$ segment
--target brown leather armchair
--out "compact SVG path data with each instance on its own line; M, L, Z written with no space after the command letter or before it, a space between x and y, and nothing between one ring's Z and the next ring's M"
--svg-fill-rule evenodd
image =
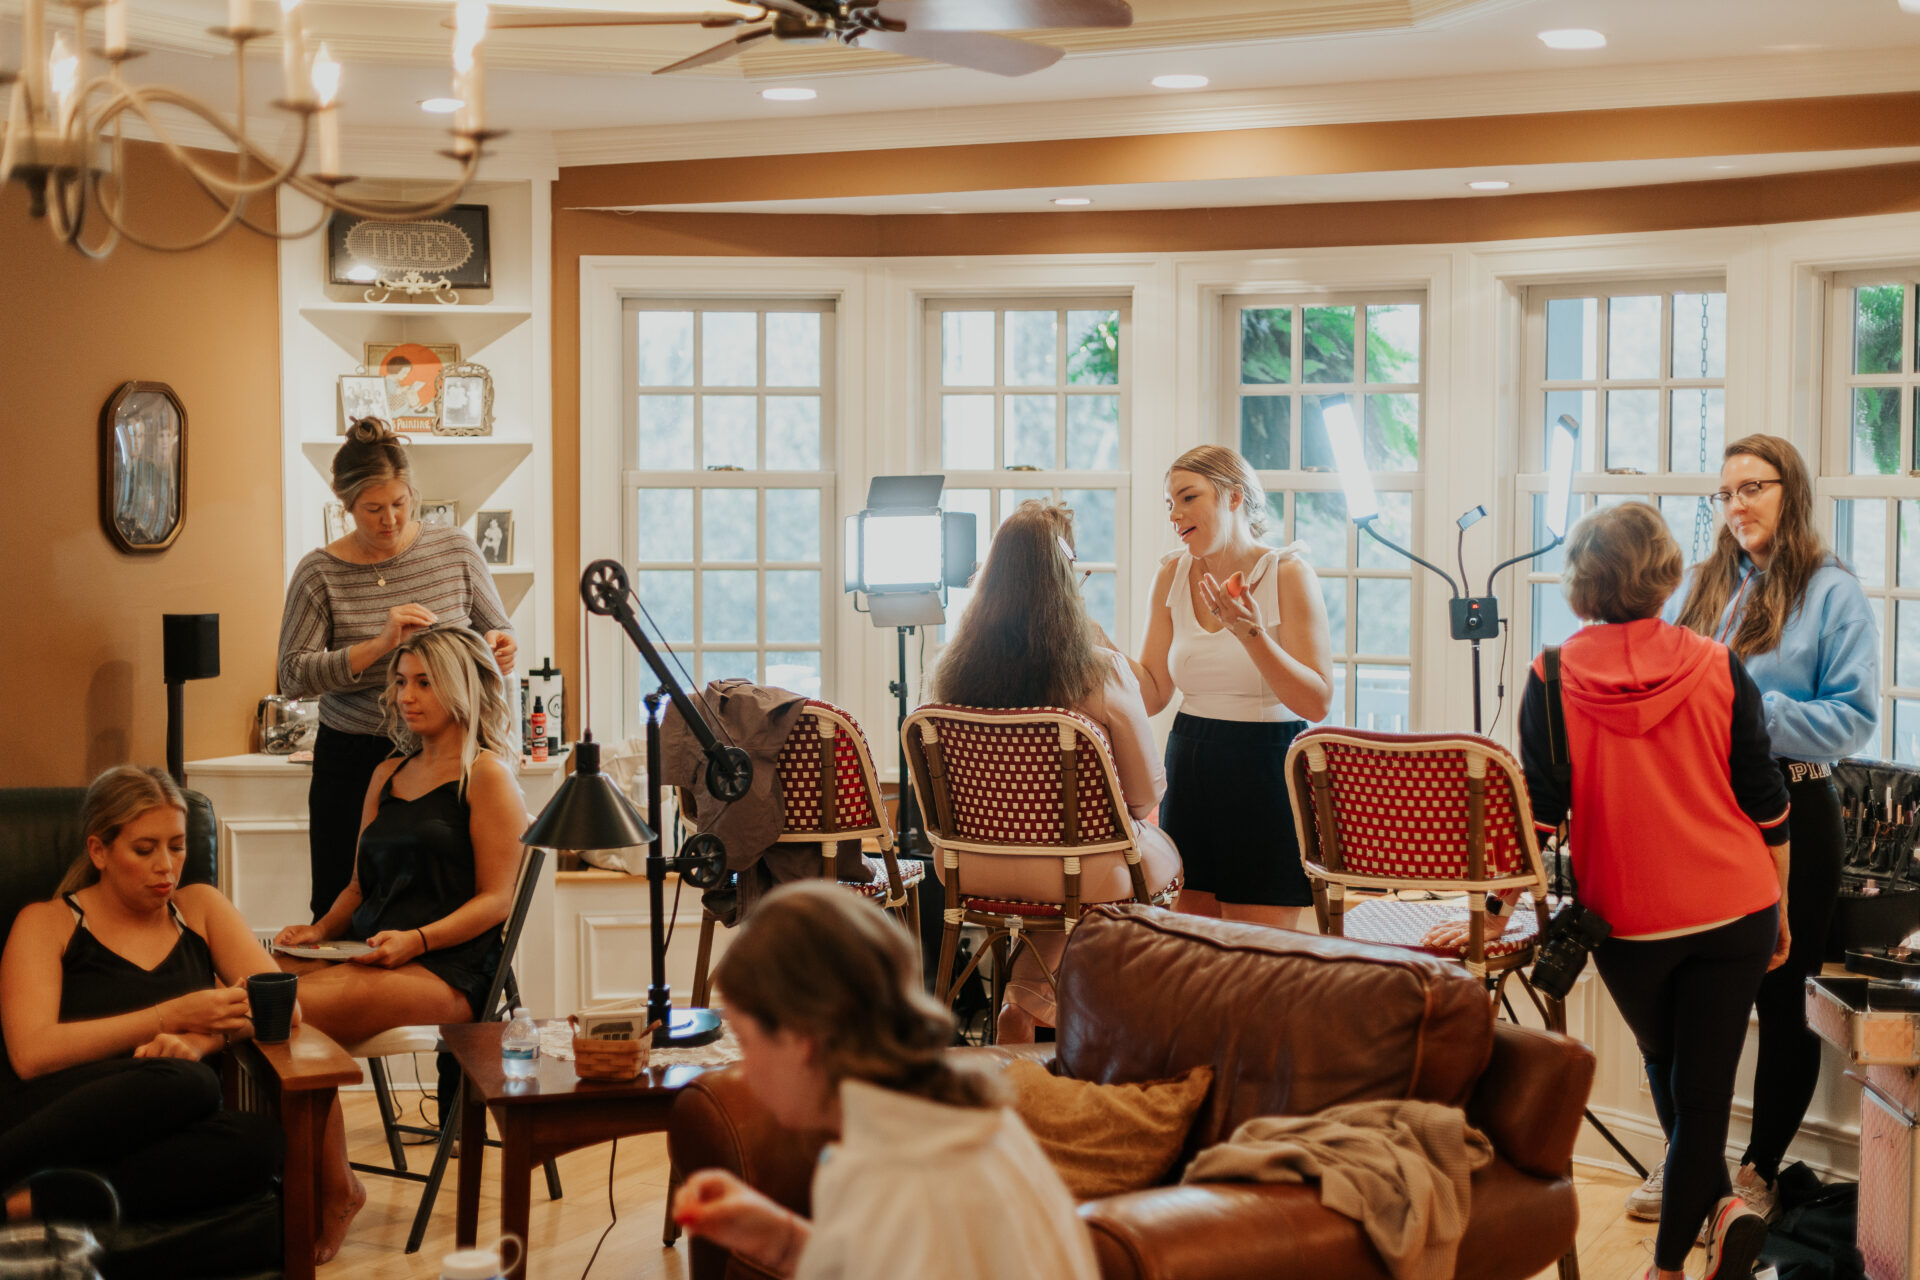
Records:
M1074 931L1061 966L1057 1044L972 1052L1039 1057L1058 1075L1106 1083L1163 1079L1204 1063L1215 1069L1214 1085L1190 1133L1186 1155L1226 1138L1243 1120L1262 1115L1311 1114L1338 1103L1416 1097L1461 1106L1494 1143L1496 1159L1475 1177L1459 1274L1479 1280L1525 1280L1571 1253L1578 1219L1569 1161L1595 1066L1591 1050L1564 1035L1495 1022L1483 986L1457 964L1400 949L1213 920L1124 903L1093 909ZM1386 1280L1387 1272L1356 1222L1321 1207L1317 1186L1222 1183L1155 1187L1082 1203L1104 1278L1207 1280L1256 1276ZM726 1168L798 1213L809 1213L810 1181L824 1137L784 1132L753 1100L737 1070L705 1073L681 1093L672 1116L668 1140L677 1169ZM760 1276L760 1271L697 1239L691 1251L695 1280Z

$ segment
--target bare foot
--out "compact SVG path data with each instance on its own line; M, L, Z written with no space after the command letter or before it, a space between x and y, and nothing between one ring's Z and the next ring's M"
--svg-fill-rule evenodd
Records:
M366 1202L367 1196L364 1186L357 1177L350 1175L349 1189L345 1199L323 1203L319 1236L315 1248L315 1265L322 1265L332 1260L340 1251L352 1222Z

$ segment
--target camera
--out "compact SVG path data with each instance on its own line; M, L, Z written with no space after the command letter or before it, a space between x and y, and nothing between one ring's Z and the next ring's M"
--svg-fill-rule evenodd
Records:
M1588 954L1611 935L1611 926L1599 914L1577 902L1568 902L1551 919L1538 947L1530 981L1535 990L1558 1000L1564 1000L1587 963Z

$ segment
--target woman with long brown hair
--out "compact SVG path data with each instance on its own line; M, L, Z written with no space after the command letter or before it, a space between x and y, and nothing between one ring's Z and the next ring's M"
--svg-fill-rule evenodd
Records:
M997 1080L951 1053L953 1018L922 989L920 957L908 933L842 889L818 881L793 883L770 893L740 927L716 973L748 1086L777 1122L790 1129L834 1132L838 1140L812 1178L810 1220L799 1217L721 1169L691 1172L674 1200L674 1216L690 1232L730 1250L772 1276L848 1280L988 1280L1017 1275L1093 1280L1097 1270L1088 1233L1076 1216L1073 1199L1019 1117L1001 1104Z
M1150 893L1162 891L1180 872L1180 857L1171 839L1146 819L1166 788L1145 706L1131 667L1088 616L1074 564L1073 515L1067 507L1029 499L1008 517L995 537L969 603L940 659L932 680L932 700L971 708L1062 707L1084 714L1105 729L1142 860L1142 871ZM1064 933L1029 933L1015 961L997 1026L1000 1043L1032 1041L1034 1026L1053 1024L1054 994L1028 948L1037 948L1051 971L1065 945ZM967 878L972 891L1027 900L1060 901L1064 888L1060 867L1041 859L989 860ZM1130 898L1131 882L1122 854L1103 854L1082 859L1081 901L1090 904Z
M1820 970L1839 887L1844 838L1831 766L1869 742L1879 715L1879 630L1857 578L1834 556L1813 526L1814 495L1806 464L1789 440L1755 433L1727 445L1714 502L1725 515L1712 554L1695 568L1667 614L1681 625L1725 644L1740 658L1763 695L1767 733L1791 792L1791 865L1784 905L1792 946L1786 963L1765 976L1758 997L1759 1036L1749 1144L1733 1185L1757 1212L1770 1217L1774 1207L1773 1180L1811 1100L1820 1070L1820 1042L1805 1024L1804 979ZM1657 1212L1659 1168L1628 1200L1629 1213Z

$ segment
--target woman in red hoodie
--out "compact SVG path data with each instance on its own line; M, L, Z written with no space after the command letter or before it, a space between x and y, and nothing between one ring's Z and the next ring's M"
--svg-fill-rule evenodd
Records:
M1726 645L1660 620L1661 607L1682 579L1682 554L1656 508L1636 501L1597 510L1581 520L1568 537L1563 578L1571 611L1589 623L1565 642L1560 661L1570 784L1552 766L1543 666L1536 661L1522 703L1520 748L1537 827L1549 833L1570 817L1569 844L1579 900L1610 923L1613 935L1594 953L1599 972L1642 1051L1656 1111L1670 1142L1651 1278L1683 1280L1682 1263L1710 1209L1706 1280L1747 1276L1766 1236L1766 1223L1732 1192L1723 1156L1736 1070L1755 996L1764 973L1783 962L1790 943L1783 909L1788 867L1788 792L1771 753L1760 692Z

